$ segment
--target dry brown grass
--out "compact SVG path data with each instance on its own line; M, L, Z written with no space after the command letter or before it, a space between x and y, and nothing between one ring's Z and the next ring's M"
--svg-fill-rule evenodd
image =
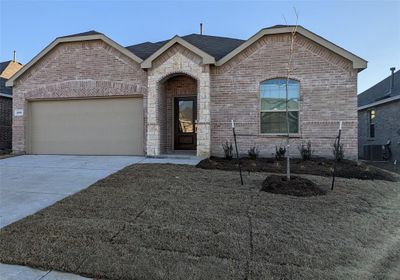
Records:
M397 279L400 274L400 182L370 181L338 178L334 192L328 192L326 196L298 197L279 195L259 191L266 174L260 173L245 174L245 187L240 187L237 172L214 170L204 170L189 166L165 165L133 165L102 180L82 191L1 230L0 237L0 262L27 265L35 267L65 271L93 277L112 279L367 279ZM327 190L330 185L330 178L309 175L305 176Z

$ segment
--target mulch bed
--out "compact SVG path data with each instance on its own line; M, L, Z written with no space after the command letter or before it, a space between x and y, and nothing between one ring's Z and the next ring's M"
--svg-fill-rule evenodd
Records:
M263 184L261 190L262 191L279 194L289 195L296 196L309 196L324 195L326 194L326 190L319 188L315 183L310 180L306 178L295 176L291 176L290 181L287 180L286 176L272 175L268 175Z
M391 173L376 167L365 164L361 162L357 162L348 160L344 160L336 164L336 177L353 178L364 180L373 180L398 181L399 177ZM308 174L331 177L333 168L334 161L330 159L320 158L316 158L306 161L299 159L291 159L291 172L297 174ZM242 158L240 160L242 170L252 172L261 172L282 173L286 173L286 161L284 160L278 161L273 158L260 158L256 159ZM205 169L234 170L238 170L237 159L228 160L216 157L212 157L203 160L196 166Z
M266 173L243 173L245 186L241 186L237 172L201 169L192 166L164 165L137 165L128 167L53 205L0 230L0 262L70 272L93 278L112 279L271 279L329 279L399 279L400 245L398 232L400 227L400 186L398 182L356 180L338 178L333 192L329 191L325 196L301 197L274 194L260 191L260 187L265 179ZM326 190L330 188L331 178L307 175L301 175Z

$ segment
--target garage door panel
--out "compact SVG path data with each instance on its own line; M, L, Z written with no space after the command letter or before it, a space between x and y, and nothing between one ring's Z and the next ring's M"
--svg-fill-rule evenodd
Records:
M30 133L31 153L36 154L74 154L97 155L143 155L143 98L116 98L110 99L106 99L71 100L55 101L36 101L30 103Z

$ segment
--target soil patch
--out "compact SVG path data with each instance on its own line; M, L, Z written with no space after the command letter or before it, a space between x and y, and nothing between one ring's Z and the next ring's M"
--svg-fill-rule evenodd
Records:
M353 178L364 180L379 180L392 181L394 182L399 180L399 176L376 167L359 162L347 160L342 161L337 163L336 170L336 177ZM320 158L316 158L306 161L299 159L291 159L291 171L296 174L309 174L327 177L331 177L333 169L334 161L330 159ZM286 160L278 161L272 158L260 158L256 159L244 158L240 159L241 166L244 171L257 172L286 173ZM238 170L238 164L236 159L228 160L216 157L212 157L203 160L196 166L205 169L234 170Z
M253 279L332 279L384 279L393 280L398 279L400 258L400 186L399 182L369 181L338 178L333 192L329 191L325 196L301 197L274 194L260 191L260 187L265 179L266 173L243 173L244 186L240 185L238 172L200 169L192 166L151 164L147 165L136 164L128 167L53 205L0 230L0 262L69 272L99 279L189 279L193 280L208 279L234 280ZM332 179L320 176L302 175L323 189L329 189Z
M261 189L263 191L278 194L290 195L295 196L308 196L325 195L326 191L320 188L314 183L308 179L296 176L292 176L288 182L286 176L274 175L269 175L265 180Z

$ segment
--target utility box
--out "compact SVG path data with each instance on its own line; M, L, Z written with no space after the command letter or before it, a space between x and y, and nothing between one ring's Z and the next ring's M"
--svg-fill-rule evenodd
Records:
M364 157L363 159L367 160L371 160L380 161L384 160L383 157L384 145L365 145L363 146L364 150L363 153Z

